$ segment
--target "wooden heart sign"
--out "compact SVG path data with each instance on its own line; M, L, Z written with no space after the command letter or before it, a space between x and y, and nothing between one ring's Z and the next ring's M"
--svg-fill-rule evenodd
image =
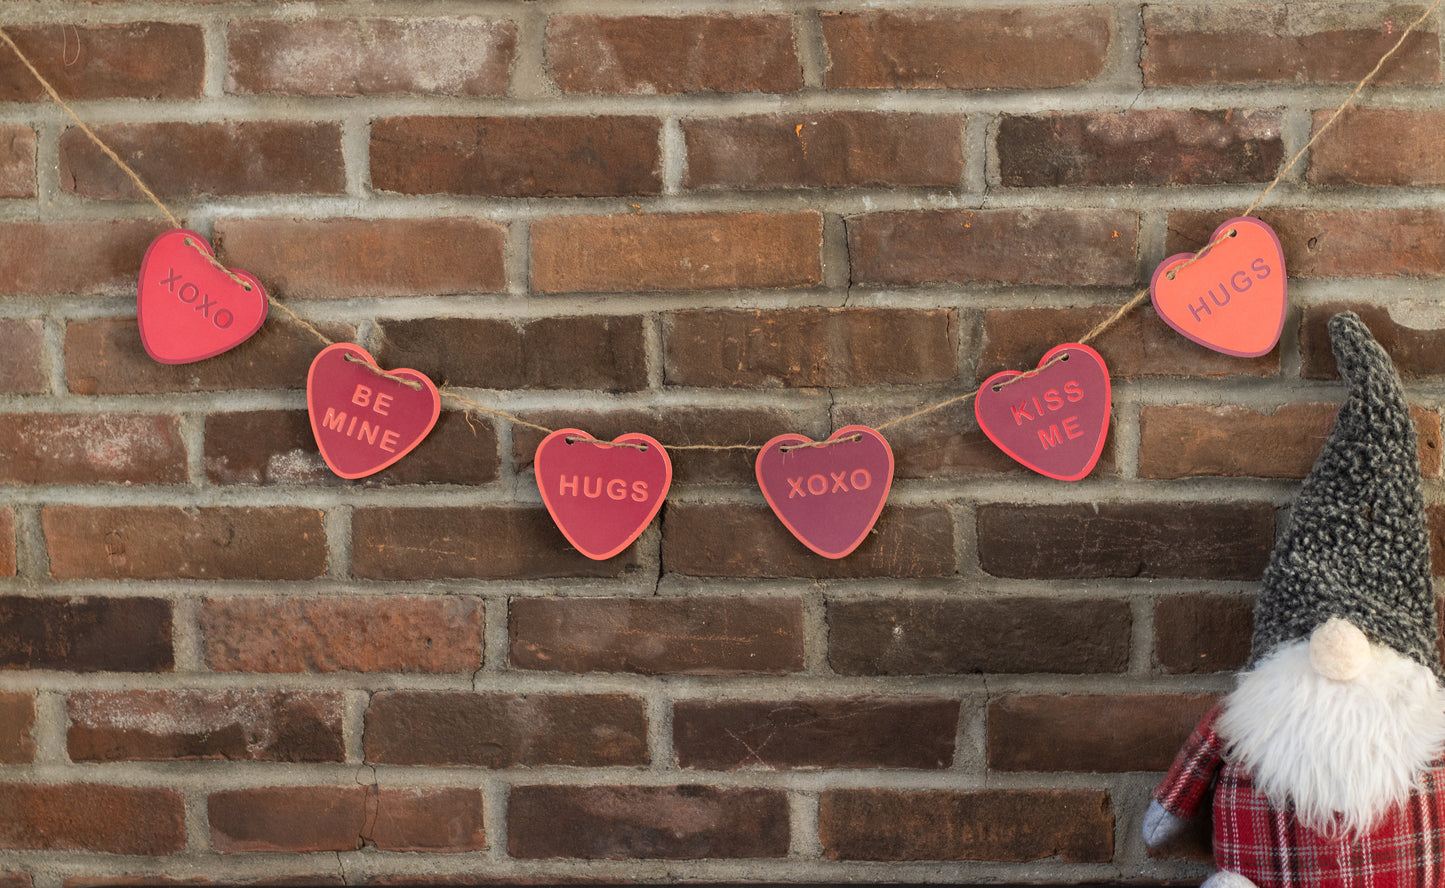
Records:
M1165 260L1153 273L1150 286L1152 300L1158 316L1183 336L1213 350L1241 357L1258 357L1272 350L1281 335L1287 303L1287 287L1282 248L1276 235L1266 223L1251 217L1238 217L1223 223L1210 238L1211 244L1192 262L1194 254L1177 254Z
M673 467L663 445L645 434L627 433L609 442L597 442L590 434L572 427L550 433L539 445L534 458L535 476L546 508L567 540L588 558L601 561L615 556L636 540L656 516L670 488Z
M1028 374L1006 371L991 375L980 388L975 399L975 414L981 430L1001 449L1016 461L1040 474L1060 480L1075 481L1087 476L1098 462L1105 440L1111 411L1111 388L1109 375L1102 358L1092 348L1075 342L1055 347L1042 357L1037 370Z
M392 465L416 447L433 428L440 414L440 396L434 384L425 375L408 368L382 372L367 351L351 343L338 343L327 347L312 361L307 380L307 403L311 427L323 459L336 475L349 479L366 477Z
M262 284L248 272L232 269L229 274L207 258L213 254L209 243L196 232L175 228L160 235L150 245L142 261L137 298L137 318L143 348L155 361L167 364L187 364L218 355L246 341L260 328L267 315L268 301Z
M754 465L759 486L771 508L787 529L811 551L830 559L840 559L851 553L866 537L878 519L891 487L895 461L889 444L877 431L859 424L840 429L821 444L799 434L782 434L765 443Z

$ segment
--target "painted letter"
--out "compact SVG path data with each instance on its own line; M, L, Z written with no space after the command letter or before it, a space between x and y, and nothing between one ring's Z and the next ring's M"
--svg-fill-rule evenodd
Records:
M328 428L334 431L342 432L342 428L345 423L347 416L345 412L334 411L334 408L328 407L323 422L323 427Z
M1043 449L1047 450L1052 446L1057 446L1061 444L1062 440L1057 426L1051 424L1047 431L1040 429L1038 433Z
M852 472L850 476L850 480L855 490L867 490L871 485L871 474L865 469L857 469ZM859 481L860 474L863 480Z
M828 488L827 481L820 473L809 476L807 484L809 493L815 495L821 495L827 492ZM817 483L817 490L814 484L815 479Z
M648 498L647 482L643 481L634 481L632 487L632 500L638 502L645 502Z
M803 479L800 475L800 477L787 479L790 489L788 500L797 497L805 499L806 495L801 486Z
M380 415L389 415L387 408L395 396L377 392L373 405L373 410Z
M1070 439L1075 439L1082 436L1084 432L1079 426L1077 416L1072 416L1064 419L1063 423L1064 431Z
M578 476L574 475L570 481L565 476L559 477L559 496L567 493L570 486L572 496L578 495Z
M1077 381L1071 380L1065 384L1064 389L1069 401L1076 402L1082 399L1084 395Z
M395 445L399 442L399 436L395 431L387 430L382 436L380 448L388 452L395 453L396 449Z
M618 501L626 499L627 495L627 487L626 482L621 479L613 478L607 484L607 493L610 499Z
M357 384L351 400L353 404L360 406L368 406L372 392L367 386Z

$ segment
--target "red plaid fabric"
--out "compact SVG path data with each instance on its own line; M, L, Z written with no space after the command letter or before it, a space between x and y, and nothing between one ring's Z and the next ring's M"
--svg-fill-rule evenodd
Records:
M1366 836L1329 837L1299 825L1289 807L1277 809L1256 788L1245 769L1225 760L1215 725L1220 711L1217 707L1203 718L1153 797L1174 816L1191 819L1208 793L1213 792L1213 842L1216 864L1223 870L1243 875L1262 888L1440 888L1445 884L1445 759L1436 760L1421 778L1420 788Z

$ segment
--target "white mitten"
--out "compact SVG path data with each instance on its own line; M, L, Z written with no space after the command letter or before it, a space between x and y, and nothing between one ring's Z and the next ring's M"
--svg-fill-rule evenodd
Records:
M1145 842L1150 847L1159 847L1180 835L1189 822L1169 812L1156 801L1151 801L1143 819L1142 829Z

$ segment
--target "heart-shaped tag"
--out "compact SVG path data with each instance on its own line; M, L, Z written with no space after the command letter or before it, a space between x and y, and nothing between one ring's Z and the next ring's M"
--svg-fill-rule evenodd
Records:
M1197 260L1189 263L1195 254L1177 254L1165 260L1153 273L1149 290L1158 315L1181 335L1213 350L1240 357L1260 357L1273 349L1281 335L1287 303L1287 286L1282 247L1274 231L1266 223L1251 217L1238 217L1223 223L1209 239L1214 245L1201 252Z
M1027 374L1004 370L989 377L981 386L975 399L975 414L981 429L997 446L1017 462L1047 477L1070 482L1084 478L1095 467L1103 448L1111 412L1111 383L1104 360L1090 347L1075 342L1057 346L1044 355L1035 371Z
M380 370L367 350L350 343L336 343L322 350L310 365L307 381L307 403L311 427L324 461L341 478L354 479L369 476L400 460L423 440L437 422L440 410L440 394L429 378L413 369Z
M587 433L572 427L550 433L539 445L534 458L535 476L546 508L567 540L588 558L601 561L615 556L636 540L655 517L668 493L672 476L671 461L661 444L646 434L628 433L608 442L599 442Z
M213 252L209 243L196 232L175 228L160 235L149 246L141 264L137 301L137 319L143 347L155 361L167 364L191 363L218 355L246 341L260 328L267 315L268 301L262 284L248 272L232 269L229 274L209 261Z
M881 512L889 492L894 470L894 456L886 440L874 429L855 424L839 430L822 443L794 433L779 435L764 445L754 465L759 486L771 508L787 529L810 550L829 559L840 559L851 553L866 538Z

